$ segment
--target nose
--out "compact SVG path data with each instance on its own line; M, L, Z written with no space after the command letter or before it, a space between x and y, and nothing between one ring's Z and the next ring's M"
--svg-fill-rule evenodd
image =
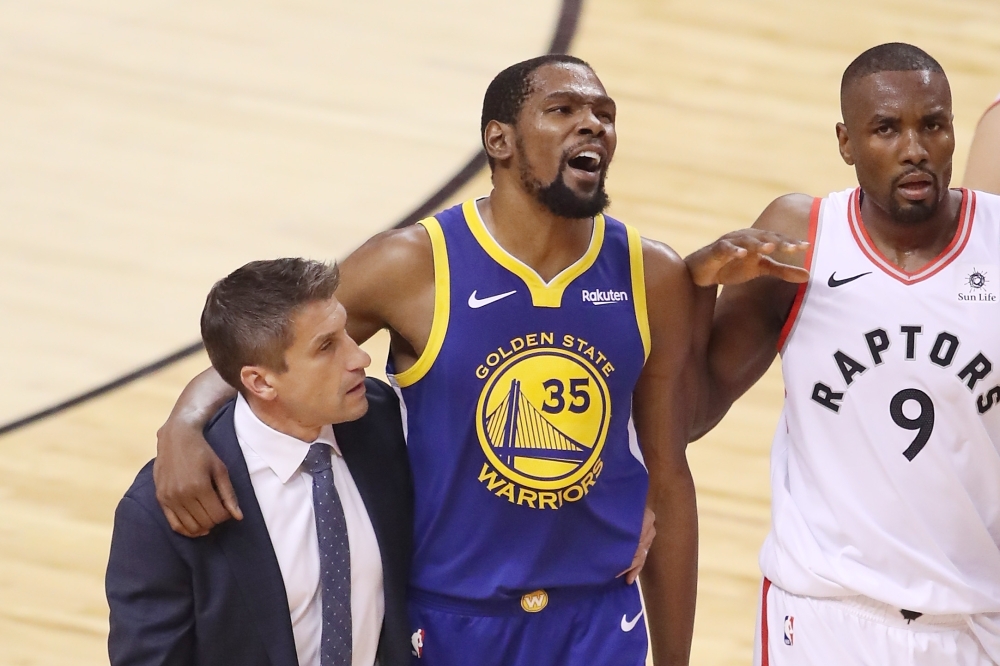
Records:
M347 336L348 341L353 347L350 354L350 361L348 369L351 371L364 369L370 366L371 362L371 356L363 349L351 338Z
M583 112L578 130L580 134L588 135L592 135L597 137L601 137L605 135L607 131L603 122L597 116L592 108L588 106Z
M901 139L903 143L900 157L901 163L908 164L919 165L926 161L929 155L926 147L923 143L921 133L915 129L908 129L903 132Z
M371 363L371 358L369 354L363 349L359 345L358 350L360 358L359 359L359 367L363 369L369 367Z

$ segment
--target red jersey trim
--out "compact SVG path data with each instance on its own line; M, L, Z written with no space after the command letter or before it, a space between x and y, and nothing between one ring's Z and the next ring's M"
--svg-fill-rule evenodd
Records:
M971 236L976 204L976 193L961 187L962 197L958 227L953 238L940 254L916 272L908 272L897 266L884 256L871 239L862 221L860 203L860 187L850 195L848 206L848 218L852 233L859 247L868 259L885 273L903 283L909 285L928 279L939 272L961 254Z
M762 591L760 633L761 631L761 666L769 666L769 638L768 617L767 598L769 590L771 586L771 581L765 577L763 580Z
M790 310L779 336L777 347L779 351L783 350L786 341L793 329L803 302L809 282L808 281L799 285ZM807 271L811 269L818 231L819 216L822 202L822 198L814 198L810 213L809 231L808 240L810 244L806 254L804 266Z

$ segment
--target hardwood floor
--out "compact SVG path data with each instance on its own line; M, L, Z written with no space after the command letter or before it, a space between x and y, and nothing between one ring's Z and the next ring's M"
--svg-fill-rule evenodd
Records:
M490 77L505 65L545 50L555 21L557 2L485 2L265 3L206 2L191 6L52 0L6 3L0 15L0 66L6 94L0 102L0 201L6 213L0 231L0 361L15 379L0 388L2 422L93 386L195 340L201 303L210 283L247 259L282 254L339 257L416 206L476 150L480 98ZM1000 6L994 0L760 1L588 0L571 52L591 61L619 106L619 147L609 182L614 214L685 254L728 230L747 225L775 197L794 190L819 195L853 185L853 172L839 160L834 139L840 74L855 55L878 42L901 40L918 44L940 60L952 81L958 138L956 183L979 115L1000 89ZM107 614L102 584L114 507L138 469L155 453L154 434L184 383L208 364L202 354L79 407L0 438L0 665L106 663ZM699 604L692 664L749 665L759 588L757 551L769 525L768 450L782 395L780 371L774 367L716 430L689 449L699 495L701 530ZM453 199L489 192L483 173ZM384 335L367 346L384 359Z

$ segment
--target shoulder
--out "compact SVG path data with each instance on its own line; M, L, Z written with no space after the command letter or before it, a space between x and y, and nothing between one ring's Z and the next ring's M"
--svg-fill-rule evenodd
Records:
M650 307L655 308L657 303L668 297L674 300L688 291L693 285L690 274L684 261L671 247L659 241L642 238L642 248L644 279Z
M184 538L173 533L157 501L153 473L153 459L140 470L132 484L119 502L116 511L115 539L125 538L133 542L142 536L136 533L140 529L154 538L153 533L166 535L167 539Z
M413 225L405 228L386 231L378 234L367 241L340 263L341 283L338 289L338 297L353 317L372 309L384 309L387 303L395 303L400 297L407 298L423 287L433 283L433 256L431 240L426 229L421 225Z
M155 496L155 486L153 478L153 465L154 461L150 460L139 472L135 478L132 484L126 492L124 498L133 500L146 507L155 505L158 506Z
M365 379L366 387L366 394L369 404L369 410L368 414L390 412L398 415L399 411L399 405L397 396L394 390L386 383L376 378L370 377Z
M816 198L809 195L798 193L794 193L779 197L770 203L764 210L753 225L754 228L777 232L793 238L804 239L808 237L811 213Z
M224 404L209 420L202 431L206 440L215 452L223 458L228 458L228 447L238 451L238 442L235 429L235 413L236 399L234 398Z
M430 268L432 257L432 245L427 230L419 223L400 229L394 229L376 234L355 251L341 265L346 268L355 263L362 262L368 265L375 264L399 272L403 272L424 266Z

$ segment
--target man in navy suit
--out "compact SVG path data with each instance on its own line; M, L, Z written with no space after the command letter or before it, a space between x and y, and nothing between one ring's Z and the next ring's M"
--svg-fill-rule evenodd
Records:
M412 535L412 488L397 400L389 386L363 375L370 359L345 332L346 314L334 295L338 280L337 267L297 258L249 263L212 287L202 315L202 335L213 366L240 393L208 423L204 436L227 466L243 512L243 520L227 522L197 540L180 536L171 529L156 501L151 462L142 470L118 506L106 579L110 616L109 654L113 666L165 665L402 666L410 662L410 641L405 603Z

